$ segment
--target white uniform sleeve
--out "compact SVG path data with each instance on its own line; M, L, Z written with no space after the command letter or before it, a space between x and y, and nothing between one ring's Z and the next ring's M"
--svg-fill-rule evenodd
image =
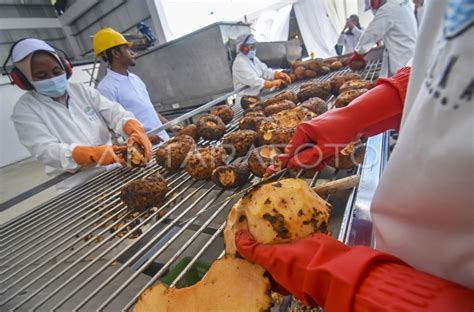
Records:
M93 103L92 103L97 113L101 115L107 124L107 126L115 132L115 133L120 134L125 137L127 137L123 130L124 125L128 120L132 119L136 119L132 113L125 110L121 105L116 102L111 101L102 95L96 90L91 88Z
M60 143L58 139L50 133L49 129L44 124L42 120L27 107L17 105L12 116L16 131L20 140L21 144L25 146L33 157L41 162L45 165L69 171L75 170L79 167L72 158L72 151L76 146L76 144L70 144Z
M244 85L248 86L252 88L263 88L264 83L264 79L258 76L255 71L246 64L241 63L237 65L239 66L234 66L233 71L233 78L234 80L239 82Z
M381 40L383 36L391 26L392 23L389 12L381 11L379 10L374 17L367 27L363 32L355 49L358 53L363 54L367 53L374 45L377 41Z
M263 78L266 80L274 80L274 78L276 71L268 67L265 63L261 62L258 58L255 58L255 65L262 69L263 74Z

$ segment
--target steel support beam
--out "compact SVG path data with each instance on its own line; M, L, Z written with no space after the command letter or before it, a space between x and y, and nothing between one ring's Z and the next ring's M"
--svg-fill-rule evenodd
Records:
M23 17L19 18L0 18L0 30L10 30L31 29L38 29L57 28L61 28L62 26L58 18L28 18Z
M161 0L146 0L146 3L149 9L154 30L160 44L164 43L172 39L172 35L170 30L168 24L164 10Z

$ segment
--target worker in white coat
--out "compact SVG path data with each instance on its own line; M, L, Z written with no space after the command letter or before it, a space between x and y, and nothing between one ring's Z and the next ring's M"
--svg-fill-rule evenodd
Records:
M99 92L110 100L118 103L123 106L126 110L132 112L137 119L142 123L146 131L150 131L158 128L169 121L157 111L156 111L152 103L145 84L137 75L129 71L129 68L136 65L135 54L131 48L131 43L126 40L122 34L111 28L103 28L96 33L93 38L93 46L96 56L100 56L108 63L109 67L106 74L101 80L97 87ZM156 134L164 141L169 139L168 133L164 130Z
M9 76L16 85L27 91L17 102L11 117L21 143L26 147L33 157L41 161L45 166L46 173L50 176L55 176L65 172L79 172L59 186L59 189L68 189L111 167L125 164L122 153L126 147L113 146L109 129L128 138L128 144L138 144L142 146L147 160L151 159L151 144L141 124L118 104L108 100L96 90L79 83L69 83L68 79L72 74L72 68L66 56L59 56L53 47L41 40L28 38L15 43L5 64L11 56L14 66Z
M345 54L349 53L353 53L356 46L363 32L364 28L360 24L358 15L353 14L347 19L346 24L340 35L338 39L337 45L343 46L343 48L340 54L344 53Z
M336 147L392 129L400 129L398 141L392 153L370 205L375 237L375 249L363 246L348 246L327 235L318 234L287 244L258 244L245 229L236 233L236 243L239 254L264 267L271 275L276 284L310 305L319 304L327 311L474 311L474 196L474 76L473 72L474 38L474 11L467 1L442 0L425 2L426 18L422 22L412 67L403 67L392 77L379 79L375 87L343 108L331 110L299 125L282 158L288 167L319 168L337 152Z
M409 1L410 0L366 0L366 10L371 9L374 13L374 17L362 34L356 47L351 61L356 60L364 60L363 56L373 47L376 42L382 39L384 46L384 52L380 76L385 77L390 77L402 67L407 65L408 61L413 57L416 43L417 31L417 23Z
M291 83L291 78L285 73L268 68L264 63L260 61L256 55L256 40L252 34L242 34L236 40L236 48L238 53L233 63L232 69L234 90L238 90L243 87L248 87L248 89L238 93L236 103L240 105L240 98L244 95L258 96L262 89L275 89L280 87L285 83Z

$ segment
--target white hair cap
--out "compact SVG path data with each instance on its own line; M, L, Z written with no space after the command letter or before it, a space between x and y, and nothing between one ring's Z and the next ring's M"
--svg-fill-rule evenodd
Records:
M236 50L238 51L240 50L240 46L244 43L245 40L245 44L253 44L257 43L257 41L254 37L253 34L248 33L240 35L236 39Z

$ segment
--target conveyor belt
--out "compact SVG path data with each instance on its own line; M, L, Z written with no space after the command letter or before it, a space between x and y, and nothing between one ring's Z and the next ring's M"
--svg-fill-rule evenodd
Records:
M25 310L119 310L131 308L142 291L157 281L186 256L191 257L191 261L172 283L173 286L188 272L197 260L211 262L223 253L222 233L226 216L235 200L207 209L214 203L224 199L237 190L222 190L211 182L195 180L184 172L168 173L153 160L146 169L118 169L103 174L39 206L30 212L9 222L0 229L0 309L4 311L12 309ZM163 174L170 188L163 205L141 213L129 212L119 198L120 189L126 182L157 173ZM333 205L330 227L334 236L344 237L340 230L348 218L347 207L355 192L348 191L340 195L327 198ZM349 175L345 170L326 169L320 173L306 179L313 187L320 178L332 180ZM362 74L364 79L375 80L380 70L380 59L371 60ZM227 134L238 129L238 121L243 113L240 107L234 107L235 118L227 127ZM345 68L315 79L325 80L350 69ZM199 140L199 146L216 145L220 142ZM300 85L306 80L288 86L297 92ZM297 176L302 177L302 171Z

